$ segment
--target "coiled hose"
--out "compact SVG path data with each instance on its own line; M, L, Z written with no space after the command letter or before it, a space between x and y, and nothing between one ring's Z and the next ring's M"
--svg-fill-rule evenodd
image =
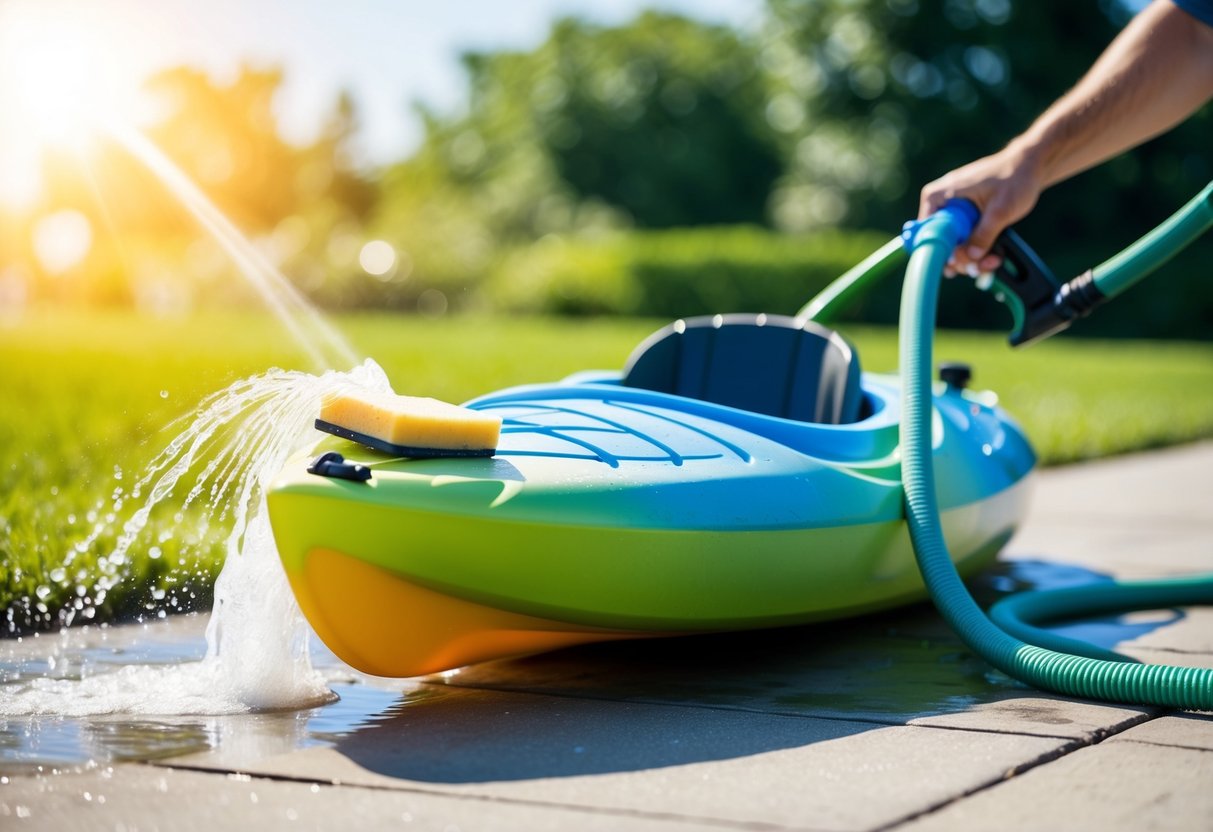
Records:
M932 349L939 284L945 264L953 248L968 235L967 222L958 222L946 209L923 222L913 237L900 314L900 344L902 387L900 438L907 521L918 565L935 606L967 646L997 669L1034 687L1072 696L1110 701L1213 711L1213 670L1137 663L1099 648L1049 634L1019 620L1073 617L1079 614L1213 603L1213 575L1159 582L1124 582L1025 594L1021 599L1004 602L999 616L1021 634L1041 643L1034 645L999 628L978 606L961 581L948 554L941 527L932 462Z

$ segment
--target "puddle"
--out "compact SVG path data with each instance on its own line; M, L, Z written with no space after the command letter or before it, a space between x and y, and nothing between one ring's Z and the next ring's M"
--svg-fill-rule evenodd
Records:
M807 714L905 720L921 716L960 712L1025 689L968 652L951 636L914 637L910 631L927 610L922 605L854 621L754 633L736 633L647 642L608 643L473 667L449 676L448 683L590 696L605 692L624 699L737 706ZM340 700L305 710L205 716L0 716L0 771L75 767L150 760L207 752L207 765L238 767L314 745L336 746L355 733L400 719L401 712L432 691L415 680L380 679L353 671L312 636L309 648L313 667ZM37 682L45 684L118 675L139 668L187 668L200 665L206 654L207 614L191 614L142 625L79 627L55 634L0 641L0 688ZM975 583L987 602L1013 591L1076 585L1110 578L1080 567L1032 561L1008 561L989 571ZM1111 648L1183 618L1181 611L1163 610L1059 625L1054 630Z
M969 584L982 607L987 607L1004 597L1023 591L1058 589L1113 581L1113 576L1075 565L1039 560L1003 560ZM1178 609L1163 609L1084 618L1076 621L1061 621L1044 625L1044 629L1072 639L1088 642L1102 648L1114 650L1120 645L1125 644L1161 628L1177 623L1185 618L1185 613Z
M305 710L209 716L137 716L123 715L75 717L51 714L0 718L0 770L71 768L131 761L149 761L208 751L212 761L232 766L314 745L332 745L363 727L372 725L405 701L416 682L381 679L360 674L343 664L313 636L310 646L313 667L340 698L333 703ZM102 626L69 629L60 633L0 642L0 686L17 685L40 679L50 683L113 675L140 668L185 668L199 664L206 654L207 615L186 615L142 625Z

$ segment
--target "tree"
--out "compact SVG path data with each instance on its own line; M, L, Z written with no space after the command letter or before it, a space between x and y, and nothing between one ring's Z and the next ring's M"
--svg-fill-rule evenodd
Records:
M401 184L431 177L438 186L474 194L486 227L500 239L534 238L548 232L615 224L662 226L764 221L769 190L781 168L774 137L762 117L763 91L756 50L733 32L676 16L649 12L622 27L609 28L571 19L556 22L547 41L532 52L477 53L464 56L470 90L467 112L450 118L424 111L426 137L423 148L392 177ZM388 200L410 198L389 185ZM431 174L406 173L423 167Z
M767 62L772 87L770 111L782 135L788 166L773 201L780 226L802 228L825 224L894 228L917 209L917 188L949 169L1000 148L1081 76L1129 17L1125 7L1109 0L1096 4L1044 4L1010 0L768 0ZM1189 124L1107 166L1084 175L1043 202L1027 223L1045 246L1071 245L1073 240L1104 239L1112 229L1127 242L1176 207L1209 178L1208 138L1213 118L1208 108Z

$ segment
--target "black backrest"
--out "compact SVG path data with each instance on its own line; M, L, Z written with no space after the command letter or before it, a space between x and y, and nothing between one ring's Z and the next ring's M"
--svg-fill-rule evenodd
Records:
M684 396L774 416L815 423L846 424L861 419L860 361L852 346L836 332L815 323L778 315L730 314L678 320L647 338L630 356L624 372L623 385Z

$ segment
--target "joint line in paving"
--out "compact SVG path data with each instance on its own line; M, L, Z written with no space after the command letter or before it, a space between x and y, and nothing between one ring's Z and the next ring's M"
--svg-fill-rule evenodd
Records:
M595 702L605 701L622 704L690 708L704 710L840 722L855 723L885 727L905 727L1013 736L1023 736L1050 739L1069 740L1073 737L1057 734L1020 732L981 727L918 723L911 721L884 721L868 716L851 716L839 714L814 714L740 706L719 705L707 703L685 702L589 695L582 692L560 692L502 687L480 684L441 682L422 680L422 684L438 687L520 695L545 696ZM934 714L924 714L928 717Z
M1076 739L1009 770L1001 777L993 779L917 812L884 825L873 828L870 832L888 832L911 822L930 815L977 794L1004 783L1026 772L1052 762L1079 750L1097 745L1111 737L1171 712L1148 712L1134 716L1112 727L1098 730L1088 737Z
M700 824L724 829L751 830L758 832L829 832L820 828L793 826L756 821L747 821L645 810L544 801L532 799L421 788L416 786L403 786L356 783L313 777L241 770L236 768L214 768L205 766L176 763L165 761L149 761L148 765L169 770L175 769L219 776L231 776L268 781L344 789L355 789L391 794L412 794L451 799L566 810L591 814L600 814L660 821Z

